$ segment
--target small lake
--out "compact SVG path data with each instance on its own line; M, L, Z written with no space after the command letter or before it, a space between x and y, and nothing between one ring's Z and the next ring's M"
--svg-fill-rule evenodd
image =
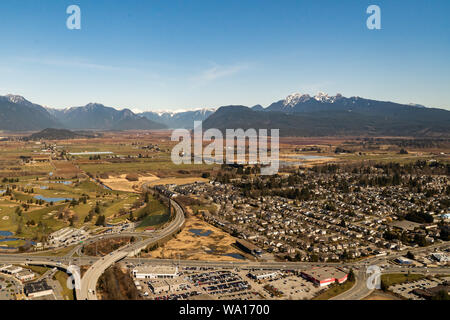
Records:
M0 236L5 236L5 237L13 235L13 233L8 231L1 231L0 229Z
M21 240L17 238L2 238L4 239L0 239L0 242L3 242L14 241Z
M227 256L242 260L245 260L245 257L242 255L238 253L225 253L227 254L223 254L223 256Z
M57 202L69 200L70 201L74 199L72 198L51 198L45 197L41 195L37 195L33 197L36 199L41 200L48 202Z
M67 185L71 185L72 183L72 181L51 181L50 183L62 184Z
M40 189L44 190L48 190L50 188L47 186L41 186Z
M5 242L21 240L23 239L15 238L3 238L5 239L0 239L0 244L1 242ZM21 246L16 247L10 246L0 246L1 249L16 249L20 247ZM36 243L36 242L28 240L26 240L26 244L31 245L35 245Z
M189 229L189 233L190 232L198 236L206 237L210 235L211 233L212 235L212 231L211 230L195 229Z

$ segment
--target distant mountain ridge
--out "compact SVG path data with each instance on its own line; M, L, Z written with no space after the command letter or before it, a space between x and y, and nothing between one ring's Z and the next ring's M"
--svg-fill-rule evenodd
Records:
M0 96L0 130L17 131L36 131L48 128L79 130L145 130L171 128L181 128L192 129L195 121L203 121L203 129L214 128L224 129L231 128L280 129L280 134L285 136L364 135L381 135L450 136L450 111L413 104L404 104L353 97L348 98L338 94L332 97L322 92L314 96L298 93L290 95L284 99L270 104L267 108L257 105L250 108L245 106L225 106L218 109L202 109L178 112L145 112L137 114L128 109L119 110L96 103L91 103L85 106L62 109L46 108L31 102L20 96L12 95Z
M214 128L222 129L231 128L280 129L280 135L285 136L368 135L381 135L436 136L450 136L450 111L416 105L409 105L366 99L359 97L353 97L347 98L339 94L335 96L330 96L324 93L320 93L312 97L307 94L292 94L285 99L274 103L263 109L258 106L250 108L243 106L231 106L221 107L203 123L203 129Z
M320 91L317 95L313 96L298 93L289 95L286 99L273 103L263 110L268 111L278 111L286 113L302 113L324 111L354 111L363 112L368 114L381 113L389 114L391 112L401 110L401 108L424 108L424 106L413 104L402 104L386 101L382 101L367 99L359 97L352 97L348 98L338 94L331 96Z
M119 110L96 103L91 103L82 107L74 107L63 109L54 109L34 104L20 96L14 95L7 95L5 96L0 96L0 130L15 131L36 131L48 128L79 130L142 130L165 129L166 125L152 121L142 116L134 114L131 110L127 109Z
M64 126L43 107L32 103L21 96L13 95L7 95L5 96L0 96L0 130L17 131L32 131L39 130L50 127L59 128Z
M146 118L135 114L130 109L117 110L111 107L107 107L101 104L95 103L90 103L85 106L79 107L73 107L62 110L51 110L50 113L64 125L67 129L85 129L108 130L128 130L163 129L167 127L163 124L157 123Z
M202 121L206 120L209 116L215 112L215 109L210 109L204 108L199 110L184 111L178 112L168 112L170 111L162 112L145 112L138 114L145 117L150 120L161 123L165 124L169 128L178 128L193 129L194 125L194 121Z

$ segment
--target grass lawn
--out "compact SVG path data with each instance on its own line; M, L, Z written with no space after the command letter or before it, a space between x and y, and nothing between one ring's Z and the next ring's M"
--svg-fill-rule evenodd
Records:
M62 294L65 300L74 300L73 290L68 288L67 285L67 280L69 276L64 272L62 271L57 271L54 276L53 278L59 282L62 288Z
M387 274L381 276L381 280L385 283L387 287L398 284L419 280L425 278L425 276L420 274L409 274L411 275L405 274Z
M341 284L335 285L318 296L312 299L315 300L328 300L352 288L355 283L354 281L346 281L345 283Z
M12 247L16 247L14 248L20 247L26 244L26 241L24 240L19 239L19 240L8 241L4 241L0 242L0 245L3 246Z
M49 268L41 266L27 265L28 266L24 266L24 268L28 269L34 272L37 276L38 277L42 275L49 270Z
M146 217L145 217L139 225L137 230L142 229L148 227L158 226L168 221L170 217L171 216L167 213L168 214L153 214Z
M42 238L51 233L62 228L66 227L70 224L67 219L57 219L58 213L62 208L67 208L76 214L75 227L79 228L85 225L84 219L97 202L101 203L102 212L107 218L118 212L120 208L131 206L137 200L139 196L133 193L109 191L95 183L87 179L79 182L74 181L69 185L65 185L61 183L50 183L54 180L38 181L34 179L26 179L22 177L17 184L27 190L34 189L34 194L28 194L14 190L14 196L18 201L11 201L9 197L0 195L0 230L12 232L15 236L40 242ZM28 210L22 209L22 215L20 216L15 213L16 208L27 202L27 200L32 199L35 194L39 194L46 197L55 198L65 197L79 199L84 195L90 196L86 204L82 203L70 208L68 202L57 202L52 206L44 202L44 205L28 204L30 206ZM44 184L49 189L40 189ZM19 224L21 232L17 233ZM34 225L26 223L34 221ZM0 190L6 189L4 185ZM3 245L11 245L8 242Z
M206 210L210 212L211 213L215 213L217 211L217 207L215 205L211 204L212 205L194 205L190 206L192 210L194 213L198 213L199 210Z
M38 256L64 256L72 250L76 245L73 245L66 248L59 249L50 251L46 251L34 253L31 254Z
M132 172L139 173L144 173L150 171L160 170L167 171L190 170L194 169L197 170L204 170L209 169L213 167L213 165L200 164L196 165L192 164L185 164L175 165L169 158L165 159L143 159L139 161L128 163L102 163L101 165L95 164L80 164L80 168L86 172L89 172L93 174L109 173L120 174Z
M107 218L119 212L120 209L126 207L131 207L131 205L139 199L139 195L137 195L131 194L130 196L126 197L122 197L118 200L113 200L113 202L105 209L103 214L104 214L106 218Z
M137 229L141 230L147 227L160 225L168 221L171 215L168 212L168 208L163 204L157 200L151 199L147 206L141 209L136 212L135 217L139 217L139 215L146 211L148 212L148 215L142 220Z

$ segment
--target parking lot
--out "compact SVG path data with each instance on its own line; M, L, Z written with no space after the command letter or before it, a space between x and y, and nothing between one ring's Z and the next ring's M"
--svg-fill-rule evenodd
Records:
M274 280L269 280L267 283L277 289L282 295L282 299L302 300L306 299L310 299L314 297L322 288L315 286L312 282L308 281L297 275L288 275Z
M249 274L252 270L236 268L219 269L203 267L185 267L180 269L179 277L172 279L163 280L164 285L160 286L161 279L135 279L135 283L144 298L158 300L184 300L205 297L209 299L247 300L266 299L286 299L301 300L313 298L321 289L303 278L299 274L292 272L278 272L277 278L262 280L254 280ZM263 287L269 285L277 290L281 295L274 295ZM160 285L159 290L154 293L151 284Z
M135 279L136 283L140 289L141 295L145 298L159 300L184 300L201 296L207 296L213 299L236 299L245 300L257 298L257 294L251 291L251 287L248 281L244 279L237 272L230 270L215 270L211 268L192 267L182 269L178 278L166 280L171 289L164 288L163 292L153 293L150 285L154 280L139 280Z
M414 281L409 283L399 284L394 286L388 287L391 291L407 299L418 300L425 300L411 292L415 289L423 289L432 288L444 282L444 280L436 278L430 279L432 280L425 279Z
M4 277L0 277L0 300L15 300L15 295L20 292L20 288L17 282L9 278Z

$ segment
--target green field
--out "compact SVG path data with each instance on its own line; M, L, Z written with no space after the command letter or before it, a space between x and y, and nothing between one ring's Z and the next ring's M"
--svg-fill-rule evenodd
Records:
M140 161L128 163L105 163L100 166L96 164L81 164L80 168L86 172L96 175L103 173L114 173L115 175L127 173L131 172L138 173L146 173L150 171L168 171L175 172L179 170L206 170L211 169L214 165L208 165L202 164L196 165L186 164L176 165L169 159L159 159L157 160L152 160Z
M73 290L68 288L67 283L68 276L65 272L61 271L57 271L54 276L53 278L59 282L62 288L62 293L64 300L74 300Z
M354 281L346 281L345 283L341 284L334 285L334 286L313 299L314 300L328 300L352 288L355 283Z
M113 218L121 208L130 208L139 198L138 194L108 190L88 179L80 180L71 180L72 184L67 185L51 180L39 180L21 177L19 181L13 183L5 182L0 185L0 190L12 189L12 197L0 193L0 230L13 232L14 236L39 242L43 241L47 235L55 231L68 226L81 227L85 225L89 227L95 227L96 216L89 222L85 222L86 217L98 204L101 210L99 214L105 215L107 222L116 222L125 220L127 216ZM39 202L34 197L38 195L48 198L71 198L77 200L87 197L86 203L81 201L73 207L68 200L52 203L44 201ZM8 243L4 245L13 245Z
M381 276L381 281L388 287L393 285L405 283L423 279L426 276L419 274L387 274Z
M49 268L41 266L27 265L28 266L23 265L23 267L30 270L36 274L37 274L37 278L38 277L42 275L49 270Z
M141 209L136 212L136 217L138 217L146 212L147 214L138 226L138 230L146 229L144 228L149 227L154 227L163 224L169 220L170 215L166 206L156 199L150 198L150 200L146 207Z

